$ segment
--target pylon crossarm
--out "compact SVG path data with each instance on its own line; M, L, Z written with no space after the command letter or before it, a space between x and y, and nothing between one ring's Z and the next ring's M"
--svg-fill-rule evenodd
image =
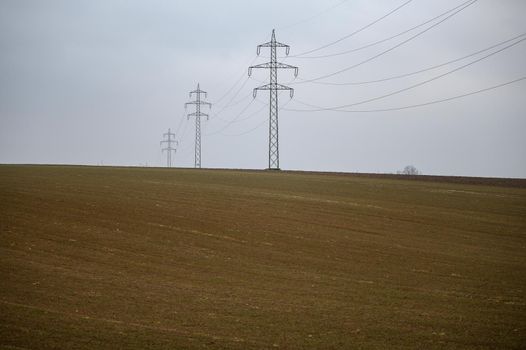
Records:
M193 90L195 91L191 91L190 94L190 98L191 98L193 94L203 94L206 98L207 96L207 92L200 90Z
M210 107L212 106L212 104L208 102L200 101L193 101L185 103L185 108L188 105L206 105Z
M251 69L256 68L271 68L271 63L269 62L265 63L264 63L248 67Z
M278 62L274 63L270 62L266 62L268 63L265 63L253 66L250 66L248 70L248 74L250 77L252 73L252 69L256 69L260 68L267 69L271 68L286 69L293 69L295 70L294 74L296 78L298 74L298 67Z
M191 113L187 115L188 117L195 116L204 116L208 117L208 114L207 114L200 112L193 112L195 113Z
M272 47L274 44L277 47L290 47L289 45L285 44L275 41L274 42L270 41L271 42L268 42L258 45L258 47Z
M257 95L257 91L260 90L289 90L290 92L290 97L291 99L294 95L294 89L280 84L267 84L253 89L253 97L254 99Z
M260 49L263 47L272 47L273 45L276 47L284 47L286 48L286 52L287 56L289 54L290 46L282 43L276 42L268 42L257 46L257 52L258 56L260 53Z
M299 69L295 66L294 66L278 62L276 62L275 65L276 68L283 69Z
M294 76L297 77L298 73L298 67L286 64L280 63L281 62L276 62L275 66L279 69L294 69Z
M248 76L250 77L252 74L252 69L265 68L271 68L271 63L269 62L261 64L258 65L252 66L251 65L248 69Z
M255 90L292 90L294 89L281 84L277 84L268 84L255 88Z

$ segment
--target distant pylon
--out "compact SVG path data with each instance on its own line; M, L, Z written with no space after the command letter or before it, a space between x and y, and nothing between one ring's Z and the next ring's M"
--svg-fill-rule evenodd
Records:
M192 94L196 94L196 100L191 102L185 103L185 108L190 104L195 105L196 111L187 115L188 120L191 116L195 116L196 120L195 148L194 164L195 168L201 168L201 116L206 116L208 121L209 115L201 112L201 105L208 105L211 109L211 103L207 102L201 100L201 94L204 94L205 98L207 97L207 92L200 90L199 83L196 90L190 92L190 98L192 98Z
M270 62L249 67L248 74L250 77L253 68L266 68L270 70L270 80L268 84L258 87L253 90L253 95L255 99L258 90L270 90L269 130L269 161L268 168L279 170L280 166L279 161L279 144L278 121L278 90L289 90L291 99L293 96L294 90L291 88L277 83L277 69L294 69L294 75L298 76L298 69L297 67L277 62L277 47L286 47L286 55L289 55L290 46L277 42L275 38L275 31L273 28L272 33L271 41L257 46L257 53L259 56L261 47L269 47L271 53Z
M167 153L167 167L172 167L172 151L174 155L174 157L177 150L176 147L172 147L172 144L175 144L175 146L178 146L178 141L177 141L171 137L175 138L175 134L171 132L170 128L169 130L168 128L168 132L163 134L164 141L163 139L160 143L162 147L163 143L167 143L167 147L162 149L162 152L166 151Z

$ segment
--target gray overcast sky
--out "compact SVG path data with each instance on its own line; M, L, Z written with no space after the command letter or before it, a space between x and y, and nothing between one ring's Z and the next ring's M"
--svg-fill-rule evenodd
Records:
M180 144L175 160L177 166L193 167L194 121L182 119L189 92L199 82L214 105L203 125L202 167L266 168L268 152L268 93L262 92L251 102L252 89L268 78L268 71L255 70L252 79L245 78L248 65L266 62L266 57L256 58L256 46L270 39L271 29L275 27L278 41L291 45L291 56L331 43L379 18L408 0L346 0L188 1L60 0L4 0L0 2L0 163L51 163L164 166L166 157L160 153L159 141L168 128L176 131ZM369 113L299 112L285 109L310 109L300 102L326 107L346 105L387 94L438 76L497 50L503 46L433 70L403 78L363 85L324 85L300 82L344 69L384 51L436 23L439 19L425 26L363 50L327 58L288 57L282 61L299 67L299 78L294 81L292 71L279 71L280 82L295 87L295 98L290 102L287 93L280 95L280 105L287 105L280 113L280 165L284 169L372 172L394 172L411 163L426 174L512 177L526 177L526 80L487 92L439 104L397 111ZM321 81L335 83L369 81L409 73L460 58L526 32L526 0L480 0L420 36L367 63ZM490 87L526 76L526 40L477 63L413 89L386 98L348 108L362 110L393 108L447 98ZM342 52L384 39L417 25L465 2L465 0L413 0L396 12L352 37L309 55L316 56Z

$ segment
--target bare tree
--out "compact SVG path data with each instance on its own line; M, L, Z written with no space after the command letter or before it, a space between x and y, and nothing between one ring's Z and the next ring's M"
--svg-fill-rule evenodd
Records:
M408 165L402 170L397 172L397 174L404 175L421 175L421 173L416 167L412 165Z

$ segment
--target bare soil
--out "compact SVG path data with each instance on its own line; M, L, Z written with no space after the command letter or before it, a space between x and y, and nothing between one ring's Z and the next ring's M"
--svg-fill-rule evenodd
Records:
M526 191L524 180L416 177L288 172L55 166L0 166L0 349L450 349L520 349L526 347Z

